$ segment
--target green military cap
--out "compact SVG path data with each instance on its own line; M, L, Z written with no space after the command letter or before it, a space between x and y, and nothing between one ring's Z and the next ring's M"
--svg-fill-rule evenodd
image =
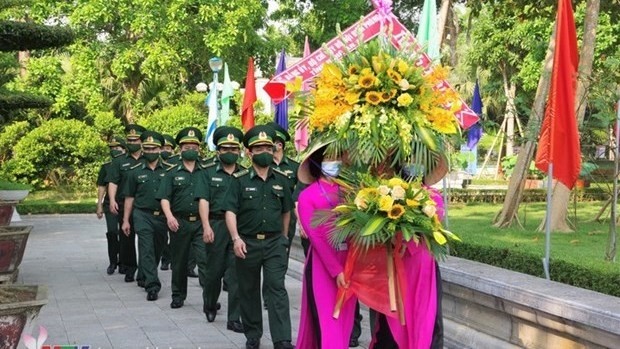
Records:
M109 138L108 145L110 147L120 146L124 148L126 148L126 140L121 137L117 136L113 136Z
M178 145L185 143L190 143L201 144L203 139L202 132L198 128L192 127L186 127L180 131L177 135L175 140Z
M135 124L130 124L125 127L125 130L127 139L131 139L134 140L139 138L142 133L146 131L147 130L143 127L139 125Z
M243 138L243 132L237 128L229 126L220 126L214 131L213 138L214 144L217 146L223 145L227 145L240 146Z
M164 137L160 134L154 131L146 131L141 134L140 139L142 143L143 146L148 146L161 147L164 143L165 142Z
M163 134L164 140L164 144L162 145L168 145L172 147L174 149L176 146L177 145L174 139L171 135L165 134Z
M257 125L247 131L244 137L244 145L248 148L258 145L274 145L273 141L275 137L275 132L273 128L267 125Z
M275 139L279 139L283 142L289 141L291 139L290 135L287 130L278 124L274 122L271 122L267 124L267 125L273 128L275 132Z

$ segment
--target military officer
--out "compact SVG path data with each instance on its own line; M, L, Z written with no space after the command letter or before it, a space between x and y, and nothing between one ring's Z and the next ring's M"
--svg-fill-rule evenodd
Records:
M144 162L135 165L130 172L124 188L125 199L124 204L124 213L122 229L125 235L129 235L131 224L138 238L139 266L139 273L140 277L139 284L147 290L147 301L157 300L161 285L157 273L157 268L163 247L167 238L167 226L165 217L162 212L160 203L155 197L166 171L160 160L160 153L164 138L158 133L151 131L141 133L141 138Z
M176 143L173 137L167 134L163 134L163 136L165 141L161 151L160 156L162 160L164 165L169 166L174 166L172 165L179 162L176 161L178 157L180 163L180 155L175 153ZM163 271L169 270L171 259L171 255L169 243L169 236L167 232L166 241L162 250L161 259L161 265L160 269Z
M260 339L263 333L261 301L261 268L264 276L265 295L269 300L268 316L271 334L275 349L292 348L289 300L284 282L287 266L288 230L292 203L289 180L284 173L269 167L273 161L275 131L267 125L258 125L249 130L244 137L244 144L252 161L252 166L248 169L237 172L226 197L226 223L233 242L238 280L241 316L246 338L246 348L252 349L260 347Z
M224 218L224 203L230 184L233 180L232 174L242 169L237 163L240 154L243 132L235 127L221 126L214 131L213 140L216 145L217 161L206 164L206 168L199 177L197 191L197 199L199 199L199 208L203 229L203 238L206 243L208 268L206 277L207 301L204 308L208 322L214 322L217 312L217 303L222 287L222 277L226 282L228 293L228 314L227 329L237 332L242 333L243 327L240 321L237 280L235 269L235 257L231 239Z
M128 171L141 161L141 147L140 134L147 130L143 127L136 124L131 124L126 126L126 134L128 155L120 156L114 160L110 166L110 170L107 174L106 179L108 183L108 195L110 199L109 209L112 214L118 215L122 227L124 196L123 189L128 176ZM129 235L119 234L120 239L119 262L119 272L125 272L125 282L133 282L135 279L135 273L137 269L137 263L135 245L135 234L132 230Z
M109 199L107 193L107 183L105 180L112 161L110 161L103 164L100 168L97 179L98 195L96 214L99 220L105 216L107 230L106 234L108 255L109 259L109 264L107 268L107 275L113 274L118 264L119 242L119 220L117 215L112 214L109 210ZM126 150L125 140L120 137L112 136L108 143L112 160L116 158L125 154Z
M157 195L166 218L171 237L170 243L172 255L172 301L170 305L173 309L183 307L187 294L187 262L190 249L194 252L194 256L198 265L200 281L201 285L205 285L205 274L206 270L205 257L205 244L202 237L202 227L199 217L198 202L195 198L195 184L202 168L198 161L202 134L197 128L189 127L181 130L176 137L176 141L180 148L182 163L168 169L166 176L160 187ZM203 307L206 302L205 290L203 287Z

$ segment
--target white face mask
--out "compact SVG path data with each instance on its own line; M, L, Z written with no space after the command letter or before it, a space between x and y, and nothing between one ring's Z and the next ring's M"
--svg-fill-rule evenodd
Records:
M321 164L321 170L323 174L329 177L337 177L340 172L342 161L323 161Z

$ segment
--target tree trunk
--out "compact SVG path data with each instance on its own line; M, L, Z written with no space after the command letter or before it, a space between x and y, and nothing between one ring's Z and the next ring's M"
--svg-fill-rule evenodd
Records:
M450 6L449 9L449 19L447 23L449 23L447 30L449 37L448 43L450 48L450 63L452 67L456 67L458 64L458 59L457 40L460 30L458 21L458 17L454 11L454 7Z
M21 79L26 78L27 72L27 64L30 57L31 56L30 51L19 51L18 54L18 58L20 77L23 78Z
M528 140L522 148L518 155L516 164L510 179L509 186L503 206L494 219L494 226L499 228L510 227L517 217L518 208L522 198L524 183L531 160L532 160L537 142L538 134L550 86L550 80L553 63L553 56L555 45L555 27L549 43L544 63L543 71L540 77L532 110L526 129L528 133L526 136Z
M505 114L506 122L506 156L510 156L514 154L514 141L515 129L516 107L515 103L516 89L516 84L510 80L508 74L505 69L502 69L503 81L504 89L507 102L506 107L506 116Z
M585 33L580 54L580 58L578 70L579 74L577 82L577 92L575 102L575 109L577 113L581 112L585 113L585 99L591 76L595 44L597 23L600 4L599 0L588 0L586 17L584 23ZM555 231L568 232L572 231L567 222L567 217L570 189L563 185L554 185L552 201L552 211L550 225L550 230ZM545 229L545 221L544 218L539 227L540 232ZM578 117L578 127L583 123L583 115L580 121Z
M438 36L440 41L439 46L441 49L446 33L446 26L448 22L448 14L449 10L452 6L452 0L442 0L441 5L439 12L438 19Z
M587 100L586 96L590 85L590 79L592 72L596 34L600 7L600 0L588 0L584 22L584 30L583 45L579 61L578 76L578 82L576 94L576 106L578 127L583 125L584 117L587 104Z

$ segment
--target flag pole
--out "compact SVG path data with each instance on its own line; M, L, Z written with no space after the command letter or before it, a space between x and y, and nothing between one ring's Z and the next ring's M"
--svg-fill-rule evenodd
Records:
M546 279L550 280L549 266L550 252L550 241L551 231L550 233L551 225L552 205L553 165L550 161L548 168L547 193L547 209L545 225L545 256L543 259L543 267L545 274Z

